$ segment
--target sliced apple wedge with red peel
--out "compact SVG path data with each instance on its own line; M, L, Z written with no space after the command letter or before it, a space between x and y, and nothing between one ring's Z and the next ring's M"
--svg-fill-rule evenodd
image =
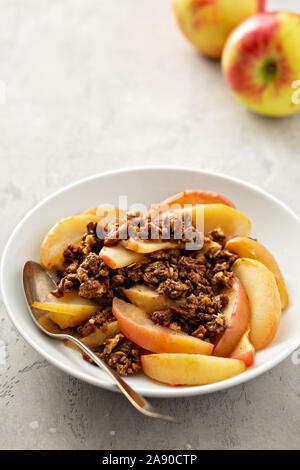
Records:
M241 360L245 363L246 367L250 367L254 364L255 356L255 350L249 339L250 329L248 329L246 333L245 333L236 347L229 356L231 358Z
M275 276L281 299L282 309L283 311L288 305L289 299L287 290L282 274L278 265L272 254L260 243L250 238L244 237L237 237L228 241L224 248L236 254L240 257L254 259L264 264Z
M275 336L280 322L281 314L281 301L274 274L263 264L256 260L245 258L240 258L232 265L232 270L242 283L247 293L250 305L251 314L250 317L250 340L256 350L261 350L271 343Z
M250 320L250 307L247 294L242 284L238 278L234 275L232 287L221 292L229 297L229 301L223 312L225 319L226 329L214 347L213 355L223 357L227 357L237 345L245 332L247 331Z
M145 374L155 380L172 385L203 385L213 383L227 379L239 374L245 370L245 363L239 360L227 358L223 358L212 356L207 356L199 354L149 354L141 356L142 369Z
M76 326L87 320L96 312L101 308L100 306L90 300L79 297L77 293L68 293L59 299L50 294L45 302L34 302L32 306L41 310L49 311L50 319L62 329Z
M42 243L40 257L41 255L41 264L49 269L57 263L61 258L66 247L70 244L78 243L86 230L86 227L89 222L100 222L101 217L93 215L87 214L85 215L72 216L61 220L52 227L45 237Z
M101 258L109 267L113 269L122 268L128 266L133 263L140 262L144 260L145 256L142 254L131 251L123 247L121 243L118 243L117 245L110 247L104 246L101 250L99 254Z
M128 289L124 289L124 293L130 302L141 309L147 313L151 313L155 311L162 310L168 308L172 306L176 306L181 305L186 302L186 299L178 300L173 300L166 296L158 293L155 291L144 285L137 285Z
M204 190L185 190L169 197L164 199L154 206L168 206L177 205L182 206L192 204L192 205L203 204L214 204L218 203L227 205L228 206L235 207L233 203L228 199L224 196L216 192Z
M176 248L183 248L185 243L160 240L147 240L141 239L129 238L126 244L126 249L142 254L146 254L161 250Z
M118 320L121 331L126 337L143 348L153 352L163 352L174 353L179 352L191 354L211 354L213 349L213 345L209 343L193 337L182 332L178 332L162 326L154 324L146 313L141 309L118 298L114 298L112 307L115 315Z

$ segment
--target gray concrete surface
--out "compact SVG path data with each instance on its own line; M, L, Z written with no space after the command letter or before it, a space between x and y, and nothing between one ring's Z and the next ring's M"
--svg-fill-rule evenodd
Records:
M255 184L281 199L300 214L300 167L299 144L300 115L280 120L265 119L250 113L232 98L223 81L218 63L201 58L181 36L172 18L168 0L0 0L1 101L0 110L0 205L2 218L0 240L2 248L16 223L39 200L67 183L96 172L139 165L180 164L222 172ZM266 374L244 385L216 394L185 399L153 400L157 409L180 417L181 425L152 421L137 414L120 396L83 383L61 372L42 359L20 336L11 324L2 305L0 319L0 449L207 449L300 448L299 406L300 386L300 355L289 358ZM272 7L295 8L296 1L270 1Z

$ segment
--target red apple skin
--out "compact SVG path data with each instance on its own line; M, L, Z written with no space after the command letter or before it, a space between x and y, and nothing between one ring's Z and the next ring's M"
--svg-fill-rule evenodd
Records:
M179 27L185 36L193 45L197 49L203 54L215 59L221 57L222 51L227 38L233 29L244 20L254 14L264 10L265 6L265 0L242 0L238 1L234 0L172 0L172 5L175 18Z
M234 263L231 268L234 273L241 281L248 295L251 312L250 325L250 340L256 350L260 350L266 348L273 340L278 330L281 318L281 302L279 292L274 274L263 264L257 260L246 258L238 258Z
M222 56L222 68L225 79L234 96L249 108L258 113L270 116L284 116L300 111L300 104L293 102L293 90L292 85L294 81L299 79L300 73L300 48L296 45L300 44L300 15L291 12L277 11L275 12L261 12L247 19L238 26L229 37L225 45ZM274 75L270 76L268 72L270 65Z
M250 343L249 336L250 330L248 329L246 333L243 336L236 348L232 352L229 356L231 358L241 360L245 363L246 367L250 367L254 364L255 356L255 351L254 347L251 342Z
M231 355L228 357L235 359L241 360L245 363L246 367L250 367L254 364L255 358L255 352L254 348L250 350L238 355Z
M122 332L126 337L146 350L158 353L179 353L194 354L211 355L213 348L213 344L201 340L180 332L176 332L170 329L153 323L145 312L137 307L118 298L114 298L112 306L113 311L119 323L120 328Z
M223 204L235 208L234 204L230 200L224 196L218 193L213 191L201 190L185 190L159 202L157 205L168 206L177 205L182 206L190 204L194 205L199 204Z
M230 300L224 311L227 327L219 340L214 347L213 355L223 357L227 357L235 348L248 328L250 320L250 307L247 294L242 284L238 278L234 276L232 288L223 292L229 296Z

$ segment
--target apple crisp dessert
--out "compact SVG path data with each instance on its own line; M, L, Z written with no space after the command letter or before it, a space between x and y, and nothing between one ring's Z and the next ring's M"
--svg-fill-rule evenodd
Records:
M122 375L134 374L141 370L153 379L173 385L200 385L226 379L240 373L253 364L256 350L263 349L272 341L277 331L282 310L287 306L288 296L282 275L274 258L263 245L249 237L251 226L247 217L237 210L227 198L214 192L189 190L170 197L150 207L146 213L94 207L77 216L72 216L57 223L44 238L41 249L41 265L57 271L60 280L55 291L49 293L49 301L33 305L49 312L50 318L63 329L67 329ZM199 227L197 216L202 217L203 224Z

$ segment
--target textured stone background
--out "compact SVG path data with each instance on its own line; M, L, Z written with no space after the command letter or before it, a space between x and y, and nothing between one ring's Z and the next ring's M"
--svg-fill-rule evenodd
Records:
M105 170L141 165L178 164L213 170L241 178L262 187L300 213L300 164L299 159L300 115L280 120L266 119L250 113L232 98L223 82L218 63L201 58L182 37L174 23L167 0L0 0L0 84L6 87L6 103L0 105L0 202L2 222L0 241L2 248L17 221L42 198L71 181ZM190 449L300 448L299 406L300 386L300 365L293 364L290 358L264 375L242 386L208 396L169 400L153 400L156 408L181 418L181 426L150 420L138 415L120 396L80 382L51 366L26 344L11 324L2 305L0 319L0 447L6 449L130 449ZM273 8L295 8L297 1L268 0Z

